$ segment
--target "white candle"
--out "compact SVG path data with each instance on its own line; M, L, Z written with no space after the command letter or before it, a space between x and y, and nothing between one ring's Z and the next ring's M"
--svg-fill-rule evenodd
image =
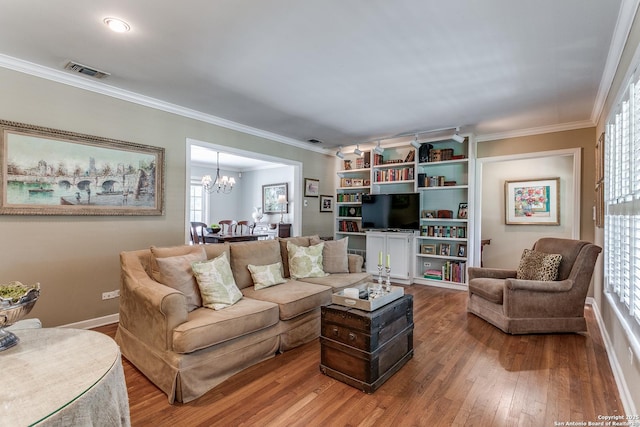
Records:
M344 296L350 298L358 299L359 297L359 290L356 288L345 288L343 292Z
M383 254L381 250L379 253L379 256L378 265L382 265L383 261Z
M390 266L390 254L387 254L386 265L387 268L391 267Z

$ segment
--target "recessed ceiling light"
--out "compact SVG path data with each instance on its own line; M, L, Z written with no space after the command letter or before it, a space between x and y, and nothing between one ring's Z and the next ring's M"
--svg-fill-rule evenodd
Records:
M130 26L124 21L120 19L111 17L106 17L103 21L112 31L120 33L126 32L130 31Z

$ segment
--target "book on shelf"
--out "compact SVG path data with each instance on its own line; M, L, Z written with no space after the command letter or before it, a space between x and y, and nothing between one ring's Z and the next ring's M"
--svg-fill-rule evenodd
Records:
M362 201L362 197L364 193L359 192L357 193L339 193L335 196L337 196L337 202L340 203L359 203Z
M414 179L414 169L411 167L404 167L395 169L379 170L375 172L375 182L384 182L405 181Z
M462 283L466 282L466 262L458 261L446 261L442 266L442 275L443 279L451 282Z
M341 220L339 223L339 228L341 232L359 232L359 227L357 221Z

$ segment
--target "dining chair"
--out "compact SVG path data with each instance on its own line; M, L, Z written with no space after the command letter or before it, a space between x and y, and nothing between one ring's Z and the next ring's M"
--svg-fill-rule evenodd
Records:
M191 222L191 229L190 233L191 239L194 244L205 244L204 236L206 232L207 224L200 222Z
M250 234L253 234L253 230L254 226L251 222L246 220L241 220L243 221L237 221L235 228L235 232L240 234L244 234L246 232Z
M234 226L234 221L230 220L221 220L217 222L221 227L221 233L224 234L228 234L232 233Z

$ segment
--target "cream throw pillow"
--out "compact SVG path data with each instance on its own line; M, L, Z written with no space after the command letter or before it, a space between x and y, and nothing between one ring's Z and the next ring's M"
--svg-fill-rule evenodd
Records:
M218 310L231 306L241 299L243 295L238 288L234 279L226 252L212 260L193 263L192 268L199 287L204 307L212 308Z
M291 276L294 279L310 277L324 277L328 275L323 269L323 254L324 242L319 244L307 247L299 246L288 240L287 244L289 268Z
M349 273L348 254L347 247L348 249L348 237L345 237L339 240L332 240L324 241L323 258L323 271L326 273ZM310 239L311 246L322 242L319 237L315 236Z
M254 289L257 290L287 282L282 276L282 263L278 262L274 264L258 266L249 264L248 266L254 283Z
M155 268L152 275L153 279L158 282L182 292L186 296L187 310L190 312L202 306L200 291L192 270L192 263L206 260L206 256L204 250L200 250L192 253L177 256L161 257L155 257Z
M547 281L553 281L557 279L558 270L562 257L560 254L549 254L528 249L524 249L516 275L516 279Z

